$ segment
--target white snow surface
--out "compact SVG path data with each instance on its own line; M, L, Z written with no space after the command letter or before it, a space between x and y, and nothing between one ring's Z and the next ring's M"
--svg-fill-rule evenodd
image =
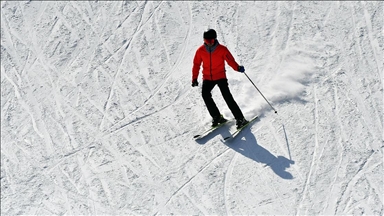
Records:
M383 2L306 2L281 2L137 1L127 2L109 1L1 1L1 215L171 215L256 215L383 215L383 77L384 61ZM235 129L234 121L197 142L192 137L209 127L211 119L201 97L201 74L198 87L191 88L191 68L195 51L202 43L203 32L209 28L215 28L220 43L228 47L239 64L244 65L247 74L276 110L277 115L243 73L235 71L227 65L227 75L232 94L248 119L259 114L259 119L230 142L222 139ZM216 86L212 94L223 115L229 119L233 117Z

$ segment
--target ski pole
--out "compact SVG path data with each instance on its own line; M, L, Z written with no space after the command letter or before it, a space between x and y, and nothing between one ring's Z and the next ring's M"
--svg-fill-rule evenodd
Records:
M277 112L273 107L264 96L261 92L256 86L253 82L248 76L245 72L244 73L249 80L254 86L261 95L266 101L269 105L275 112L277 115Z

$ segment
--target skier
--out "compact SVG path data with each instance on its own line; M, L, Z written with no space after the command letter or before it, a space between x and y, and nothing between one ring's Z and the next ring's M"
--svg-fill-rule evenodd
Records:
M244 67L239 65L235 60L229 50L218 42L216 31L213 29L209 29L203 33L204 43L196 51L193 62L192 75L192 87L198 86L197 77L198 79L201 63L203 63L202 78L203 76L202 96L208 110L213 119L212 122L212 128L227 121L220 112L212 98L211 92L215 85L218 85L224 99L236 120L236 124L238 129L247 124L249 122L244 118L243 114L238 105L235 101L228 87L228 81L226 77L225 65L224 60L236 71L243 73L245 71Z

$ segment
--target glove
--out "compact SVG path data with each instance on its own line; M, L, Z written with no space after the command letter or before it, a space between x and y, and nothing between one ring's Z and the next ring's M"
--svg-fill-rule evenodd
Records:
M197 79L194 79L192 82L192 87L198 86L198 82Z
M244 66L238 66L238 72L244 73L245 71L245 70Z

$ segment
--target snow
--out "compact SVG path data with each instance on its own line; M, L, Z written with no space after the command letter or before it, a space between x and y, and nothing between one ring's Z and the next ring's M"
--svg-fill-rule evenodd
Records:
M1 1L1 215L8 215L102 215L168 215L172 214L207 215L383 215L383 79L384 59L383 2L322 2L196 1L91 1L85 2L63 1ZM202 33L208 28L217 29L219 42L227 46L239 63L245 66L246 73L276 110L277 115L246 77L226 66L231 91L247 119L257 114L261 118L231 141L223 142L223 138L236 128L231 123L197 142L192 137L209 126L211 120L201 97L201 74L199 87L191 88L192 61L196 48L202 44ZM233 117L216 87L213 96L222 113L228 118Z

